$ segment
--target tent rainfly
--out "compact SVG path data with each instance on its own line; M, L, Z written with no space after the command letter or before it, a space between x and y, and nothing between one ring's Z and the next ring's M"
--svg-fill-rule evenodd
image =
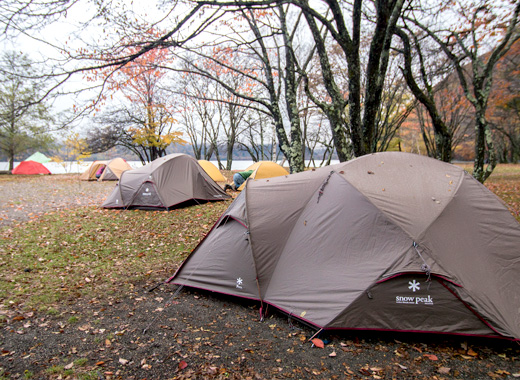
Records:
M246 168L245 171L253 170L253 172L249 178L254 179L261 179L289 175L289 172L280 165L275 162L269 161L259 161ZM248 182L246 181L236 190L242 191Z
M459 167L426 157L400 152L370 154L351 161L285 177L251 181L168 282L257 300L275 307L320 329L395 330L499 337L520 340L520 226L499 198Z
M102 181L116 181L120 178L122 173L127 170L131 170L132 168L124 159L120 158L114 158L116 159L101 161L94 161L86 171L81 174L80 180L91 181L95 180ZM104 169L103 170L98 179L96 175L100 169Z
M12 174L19 175L26 175L51 174L51 172L42 164L38 162L32 161L22 161L12 170Z
M127 171L123 173L116 187L103 204L104 208L135 208L168 209L188 201L218 201L230 198L228 194L204 171L195 158L185 154L171 154L166 156L159 158L140 168Z
M197 160L200 165L212 179L216 182L227 182L227 180L222 174L218 168L212 163L210 161L204 160Z

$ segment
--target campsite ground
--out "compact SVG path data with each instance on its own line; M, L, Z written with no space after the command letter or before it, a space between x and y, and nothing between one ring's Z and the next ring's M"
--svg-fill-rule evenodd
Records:
M307 341L315 331L271 310L264 322L259 321L258 305L221 296L182 289L177 295L175 288L163 284L151 292L147 291L168 277L210 228L230 202L212 203L166 212L104 210L98 206L114 187L113 183L79 182L77 176L57 175L30 177L0 176L0 369L0 379L142 379L235 378L268 379L297 378L308 379L342 378L476 379L489 378L500 379L520 377L520 345L508 341L432 335L353 332L320 337L331 341L323 348L314 347ZM501 166L486 185L506 201L518 220L520 208L520 166Z

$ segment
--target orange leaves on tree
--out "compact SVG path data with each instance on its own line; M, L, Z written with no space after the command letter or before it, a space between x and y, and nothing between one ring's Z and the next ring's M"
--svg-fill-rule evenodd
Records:
M106 91L101 98L103 103L108 99L113 99L116 93L124 96L129 102L132 111L137 115L135 125L128 130L135 144L145 148L156 148L160 151L164 151L170 144L185 144L181 132L174 131L173 127L177 122L173 116L176 111L171 101L165 99L161 83L167 79L169 71L165 66L174 59L167 49L156 48L142 53L142 47L149 41L155 40L163 34L153 29L148 29L141 41L122 41L122 45L127 47L116 55L100 57L101 62L118 62L129 57L135 57L116 69L109 67L89 72L89 80L104 80ZM96 101L91 104L90 108L99 112L100 103Z

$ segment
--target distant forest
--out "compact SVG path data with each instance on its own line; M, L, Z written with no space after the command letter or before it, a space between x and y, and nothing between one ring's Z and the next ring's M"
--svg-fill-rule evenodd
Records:
M85 161L110 159L117 157L121 157L129 161L138 161L139 159L133 152L123 147L117 146L104 153L91 154ZM185 145L175 145L167 148L167 154L178 153L182 153L194 156L193 150L191 145L187 144ZM243 148L237 145L233 151L233 160L253 160L249 153ZM43 150L39 151L49 157L55 157L57 156L64 160L68 160L66 155L60 153L61 149L59 147L48 151ZM323 155L327 152L323 150L315 150L314 154L314 158L318 163L323 159ZM30 150L16 157L16 161L22 161L37 151ZM225 160L226 152L223 150L219 152L221 160ZM5 162L7 161L7 156L0 153L0 161ZM279 160L283 160L283 156L280 151L277 158ZM306 152L306 160L311 159L310 152ZM266 146L265 148L266 152L271 150L271 146ZM336 153L334 153L331 158L333 160L337 159ZM215 155L213 155L210 160L217 160Z
M138 160L137 156L127 149L123 147L116 147L106 152L92 155L90 159L104 159L116 157L121 157L131 161ZM182 153L194 156L193 150L190 144L178 145L167 147L167 154L178 153ZM233 160L253 160L250 154L243 148L237 145L233 151ZM315 150L314 155L314 160L321 161L325 152L324 148L321 150ZM225 149L218 152L222 160L225 160L226 154ZM311 159L310 152L306 152L305 160ZM280 150L277 159L281 160L284 158ZM333 160L337 159L337 155L335 151L331 158ZM271 146L266 146L265 151L271 151ZM211 160L217 160L215 153L211 158Z

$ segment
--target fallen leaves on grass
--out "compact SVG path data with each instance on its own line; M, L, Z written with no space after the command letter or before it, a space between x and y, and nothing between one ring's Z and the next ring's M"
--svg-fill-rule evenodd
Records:
M12 229L4 239L6 250L0 257L0 264L7 275L5 281L0 282L0 298L11 298L11 307L23 308L53 306L78 296L99 297L112 293L114 288L123 291L136 282L150 275L159 282L169 276L209 230L201 227L214 224L230 202L219 202L219 204L206 204L169 212L136 210L123 212L90 207L65 209L56 214L43 216L28 227Z

